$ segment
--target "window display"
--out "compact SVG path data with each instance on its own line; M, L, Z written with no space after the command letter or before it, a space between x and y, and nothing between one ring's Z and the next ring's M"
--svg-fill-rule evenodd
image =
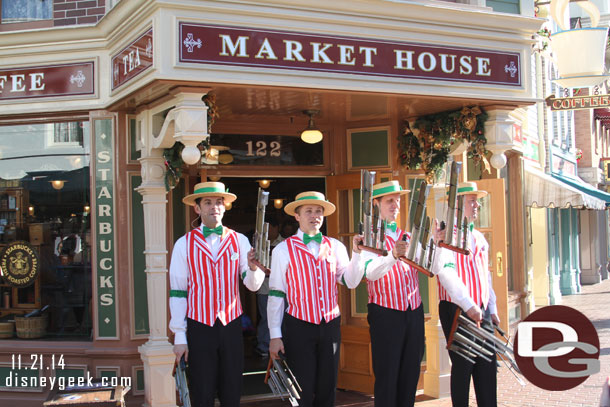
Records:
M20 331L21 324L17 324L15 335L22 338L35 338L90 339L92 326L91 305L90 186L90 125L85 120L70 122L10 126L0 126L0 266L2 274L0 281L0 322L22 321L21 317L40 318L33 337L31 332Z

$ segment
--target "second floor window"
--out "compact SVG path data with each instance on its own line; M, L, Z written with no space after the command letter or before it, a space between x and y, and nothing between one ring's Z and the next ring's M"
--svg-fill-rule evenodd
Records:
M0 0L1 6L1 23L18 23L52 19L53 13L53 0Z

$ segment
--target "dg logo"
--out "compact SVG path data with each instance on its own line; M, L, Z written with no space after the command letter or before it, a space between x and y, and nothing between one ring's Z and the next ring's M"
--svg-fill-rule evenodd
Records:
M575 387L582 383L590 376L600 371L600 348L599 339L596 329L586 316L574 309L566 306L555 305L544 307L535 311L519 323L514 342L514 355L518 366L523 375L533 384L546 390L555 391L567 390Z

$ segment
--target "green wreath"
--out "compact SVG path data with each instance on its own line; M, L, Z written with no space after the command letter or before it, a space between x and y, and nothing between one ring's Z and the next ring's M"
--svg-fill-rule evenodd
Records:
M416 135L406 121L405 128L398 137L398 146L400 163L407 168L413 170L422 169L429 182L433 181L436 174L447 161L452 148L457 143L466 142L468 157L478 164L482 161L488 167L486 157L486 139L484 133L484 124L488 115L477 106L470 108L466 107L457 111L444 112L420 117L413 124L413 128L419 131Z

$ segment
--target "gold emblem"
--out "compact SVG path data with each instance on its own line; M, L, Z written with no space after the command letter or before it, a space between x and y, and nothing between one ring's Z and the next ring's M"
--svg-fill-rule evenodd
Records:
M28 242L22 241L18 241L10 244L5 248L0 257L0 267L3 272L3 276L6 282L11 285L17 287L26 287L34 283L38 276L39 268L39 263L37 254Z

